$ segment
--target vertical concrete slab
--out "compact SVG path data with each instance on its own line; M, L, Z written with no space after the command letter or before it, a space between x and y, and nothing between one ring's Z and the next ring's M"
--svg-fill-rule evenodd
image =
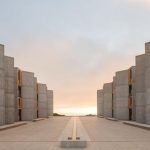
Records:
M18 81L19 83L18 78L18 70L19 70L16 66L14 69L14 81L15 79L14 84L14 88L15 102L15 120L16 122L19 121L19 116L18 103L18 95L19 97L18 92L19 94L18 87L18 83L19 85Z
M48 118L48 105L47 92L47 88L46 84L42 84L38 83L38 117L41 118Z
M112 102L113 105L112 107L113 111L113 116L115 119L116 115L116 91L115 93L116 89L116 76L114 76L113 79L113 99L112 97L113 103Z
M14 58L6 56L5 55L4 59L5 81L5 114L6 112L5 116L5 120L6 124L10 124L15 122L15 95L14 91L15 87L14 82L15 84L14 71Z
M97 116L100 117L98 116L103 116L104 114L104 101L103 94L103 90L97 90Z
M112 90L113 86L112 88L112 83L113 82L104 84L103 88L104 100L104 117L112 117L112 100L113 96L112 98L113 92L112 94L113 91Z
M34 118L35 120L38 116L37 112L38 108L37 97L37 79L38 78L34 77Z
M35 82L34 73L30 72L22 71L21 74L21 90L22 106L22 111L21 115L22 117L22 121L33 121L35 117L35 90L34 85L35 87Z
M53 91L51 90L47 90L47 94L48 102L48 114L49 116L53 116Z
M129 112L128 103L129 93L128 78L128 70L124 70L122 71L116 72L116 88L115 93L116 97L115 110L116 114L115 112L115 118L117 119L124 120L128 120L129 118Z
M145 123L145 81L144 83L145 79L145 54L137 56L136 57L136 78L135 76L136 82L136 105L135 103L136 107L136 121L140 123Z
M5 78L4 75L5 77L4 72L4 45L1 45L0 43L0 125L4 125L5 123Z
M145 44L145 53L146 51L145 59L145 63L146 61L145 66L145 122L146 124L150 124L150 42L146 43Z
M136 67L134 66L131 67L132 75L132 120L135 121L136 119Z

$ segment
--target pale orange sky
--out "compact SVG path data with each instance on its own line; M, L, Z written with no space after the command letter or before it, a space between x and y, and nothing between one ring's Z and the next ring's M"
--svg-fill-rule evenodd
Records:
M70 0L57 0L57 2L53 0L45 0L44 2L39 0L15 0L11 2L7 0L0 0L1 3L0 8L0 43L5 44L6 46L6 54L15 57L15 65L21 68L21 69L34 72L40 82L46 83L49 89L54 89L54 111L60 113L75 115L76 114L83 114L96 113L96 90L102 88L104 83L111 82L115 72L129 67L135 64L135 56L143 53L144 47L144 42L150 41L150 36L149 32L150 22L149 18L150 12L149 1L136 0Z

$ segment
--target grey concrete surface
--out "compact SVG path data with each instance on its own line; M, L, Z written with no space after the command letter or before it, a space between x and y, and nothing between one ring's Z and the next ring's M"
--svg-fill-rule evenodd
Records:
M129 118L128 100L129 96L129 88L128 81L129 83L128 78L128 70L124 70L122 71L116 72L116 81L115 96L115 103L114 110L115 108L115 113L114 117L117 119L122 120L128 120Z
M38 117L41 118L47 118L48 116L48 103L47 92L47 88L46 84L42 84L38 83Z
M90 137L91 141L87 142L87 146L86 150L149 150L150 136L149 131L134 127L126 125L125 125L121 122L115 122L100 118L92 117L80 117L80 122L81 122L84 129L88 135ZM28 123L27 125L3 131L0 131L0 150L42 150L61 150L59 138L63 131L67 125L70 119L69 117L54 117L39 122L33 123ZM83 150L79 148L74 150Z
M97 116L103 116L104 114L104 101L103 90L97 90Z
M150 125L150 42L146 43L145 44L145 50L146 54L145 59L145 123Z
M21 113L22 121L33 121L35 118L35 90L34 88L35 84L34 73L23 71L21 71L21 90L22 106L22 111Z
M112 100L113 96L112 98L113 92L112 93L113 86L112 88L112 83L113 82L104 84L103 89L104 103L104 117L112 117Z
M145 123L145 82L142 81L145 81L145 54L137 56L136 57L136 121L140 123Z
M54 96L53 95L53 91L51 90L47 90L48 106L48 114L49 116L53 116L53 102L54 104L53 100L54 102L53 98Z
M0 125L4 125L5 123L5 85L4 70L4 45L1 45L0 43Z

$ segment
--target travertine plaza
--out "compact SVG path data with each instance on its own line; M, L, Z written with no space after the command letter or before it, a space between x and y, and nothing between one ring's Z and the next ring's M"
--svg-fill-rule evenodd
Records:
M24 71L14 66L14 59L13 57L9 57L4 55L4 45L0 45L0 125L11 124L15 122L22 121L32 121L38 118L48 118L49 116L53 116L53 92L52 90L48 90L46 84L38 83L37 79L34 74L35 73Z
M145 44L145 54L140 55L135 58L136 65L129 68L125 70L116 72L115 76L113 77L113 81L109 83L105 83L103 87L103 89L97 91L97 116L100 117L110 118L114 118L118 120L134 121L138 123L146 124L150 125L150 42L146 43Z

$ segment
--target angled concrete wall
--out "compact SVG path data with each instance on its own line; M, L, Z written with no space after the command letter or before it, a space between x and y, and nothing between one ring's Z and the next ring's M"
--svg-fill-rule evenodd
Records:
M37 111L38 109L37 96L37 79L38 78L34 77L34 118L35 120L38 116L37 112L38 113Z
M146 51L145 60L145 122L146 124L150 124L150 41L149 43L145 43L145 53Z
M4 72L4 45L1 45L0 43L0 125L4 125L5 123L5 78L4 75L5 77Z
M104 114L104 101L103 94L103 90L97 90L97 116L103 116Z
M47 94L48 102L48 114L49 116L53 116L53 91L51 90L47 90Z
M48 116L48 105L47 92L47 88L46 84L42 84L38 83L38 117L41 118L47 118Z
M104 100L104 117L112 117L112 100L113 96L112 98L113 94L112 92L114 92L112 90L113 86L112 88L112 83L113 82L104 84L103 88Z
M4 59L5 81L5 113L6 111L5 118L5 122L6 124L10 124L15 122L15 95L14 91L15 87L14 69L14 58L6 56L5 55Z
M116 91L115 93L116 89L116 77L114 75L113 80L113 96L112 101L113 99L112 106L113 112L112 117L115 117L116 115Z
M145 79L145 54L137 56L136 57L136 105L135 103L136 107L136 121L140 123L145 123L145 81L144 83Z
M22 111L21 115L22 117L22 121L30 121L34 120L35 116L35 82L34 73L23 71L21 73L21 90L22 106Z
M121 120L128 120L129 118L129 114L128 103L129 93L128 78L128 70L124 70L122 71L116 72L116 84L115 97L116 95L115 100L115 115L114 117Z
M136 119L136 67L134 66L131 67L132 75L132 120L135 121Z
M18 95L19 97L18 92L19 94L18 87L18 69L16 66L14 69L14 81L15 79L14 83L15 81L14 86L15 84L14 88L15 102L15 120L16 122L19 121L19 116L18 103Z

